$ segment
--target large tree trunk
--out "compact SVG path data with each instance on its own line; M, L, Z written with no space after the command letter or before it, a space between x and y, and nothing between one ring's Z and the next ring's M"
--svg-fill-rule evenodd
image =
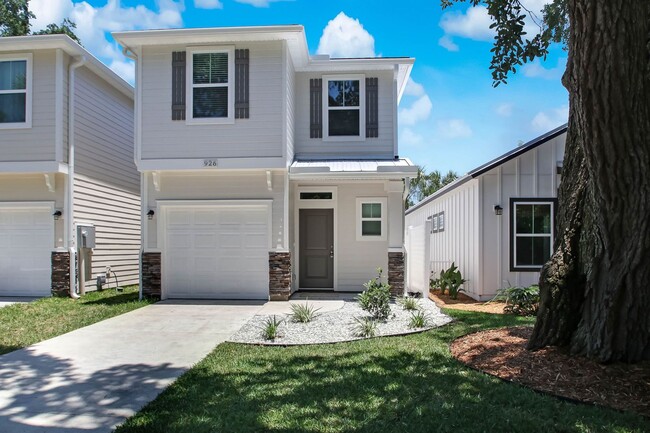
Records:
M563 82L570 94L569 126L563 175L559 196L558 231L555 254L542 271L540 285L542 302L529 348L534 349L549 345L568 346L572 353L591 357L603 362L620 361L632 362L650 359L650 0L568 0L570 24L569 59Z

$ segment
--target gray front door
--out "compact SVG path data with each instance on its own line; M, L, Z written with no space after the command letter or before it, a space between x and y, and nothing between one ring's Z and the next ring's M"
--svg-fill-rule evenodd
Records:
M300 209L299 214L299 236L300 240L299 257L299 288L333 288L334 274L333 243L333 209Z

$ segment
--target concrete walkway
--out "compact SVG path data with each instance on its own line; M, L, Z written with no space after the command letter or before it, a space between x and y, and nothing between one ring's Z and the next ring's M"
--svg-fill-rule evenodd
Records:
M127 313L5 355L0 356L0 433L27 433L42 432L55 433L108 432L153 399L182 373L206 356L216 345L226 340L263 307L264 302L194 301L165 301Z

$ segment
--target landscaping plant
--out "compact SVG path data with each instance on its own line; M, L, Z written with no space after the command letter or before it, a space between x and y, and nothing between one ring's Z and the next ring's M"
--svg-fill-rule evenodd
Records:
M399 299L398 303L402 306L403 309L409 311L414 311L419 309L420 308L418 303L416 299L412 297L404 297Z
M464 291L461 287L467 280L463 279L461 273L453 261L450 268L446 270L443 269L440 273L440 278L434 282L440 289L441 294L444 295L447 290L451 299L457 299L458 293Z
M364 317L360 318L355 318L356 324L354 330L355 335L366 338L374 337L376 334L376 321L369 317Z
M504 308L504 312L523 316L536 316L538 311L540 300L539 285L532 285L527 287L510 287L499 290L497 297L505 300L506 304Z
M427 327L430 322L429 317L421 310L416 312L412 312L410 320L409 327L414 329Z
M365 290L357 297L357 301L362 309L369 312L375 320L386 320L390 314L390 285L386 282L382 281L382 268L377 269L378 274L376 278L364 284Z
M269 340L273 340L279 336L279 328L283 321L282 319L279 319L274 315L266 319L265 325L263 329L263 335L265 339Z
M291 307L292 312L291 314L293 322L307 323L313 320L317 316L317 312L321 309L319 308L317 309L305 302L305 304L292 304Z

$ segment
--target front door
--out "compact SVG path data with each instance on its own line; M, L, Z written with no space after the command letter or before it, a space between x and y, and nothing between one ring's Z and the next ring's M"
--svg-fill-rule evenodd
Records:
M300 240L299 257L299 288L333 288L334 274L333 231L333 209L300 209L299 214L299 236Z

